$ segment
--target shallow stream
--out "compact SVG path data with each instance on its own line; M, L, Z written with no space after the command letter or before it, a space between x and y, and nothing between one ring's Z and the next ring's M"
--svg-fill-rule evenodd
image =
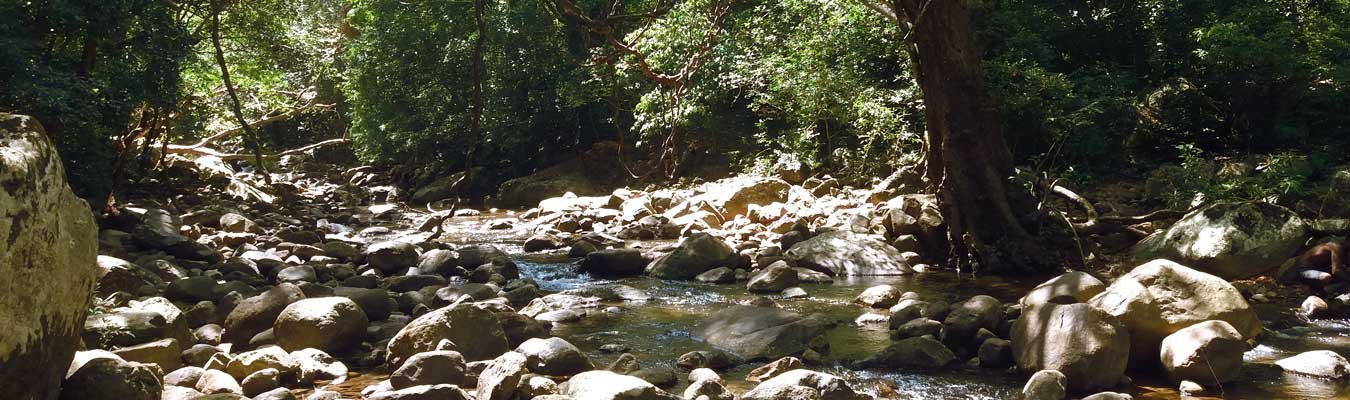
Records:
M456 244L493 244L514 256L523 277L534 279L543 290L553 292L595 285L623 284L643 291L650 300L611 303L621 311L588 317L579 322L554 324L553 334L562 337L589 354L598 369L609 365L619 354L602 352L599 347L612 343L626 344L644 368L660 366L674 367L675 361L686 352L711 348L693 336L694 327L706 316L728 306L748 303L757 296L747 292L742 283L721 285L687 281L664 281L643 276L610 280L577 273L574 259L565 256L565 250L549 253L524 254L521 249L524 234L508 230L491 231L483 228L485 222L505 215L485 215L480 217L452 219L447 240ZM852 320L869 311L885 314L887 310L872 310L850 301L866 288L884 283L918 293L922 299L940 299L952 304L978 294L989 295L1007 303L1015 300L1040 281L1019 281L996 277L961 277L945 271L907 276L846 278L827 284L801 284L811 297L787 300L775 295L768 296L784 308L805 314L819 313L840 323L827 333L831 349L825 356L830 366L812 368L848 378L857 390L874 394L895 391L889 398L920 399L1017 399L1026 376L1013 371L960 367L944 371L910 370L853 370L847 366L880 351L890 343L885 324L854 325ZM1283 374L1272 362L1304 351L1326 349L1350 356L1350 320L1321 320L1305 326L1266 332L1257 347L1247 353L1241 379L1215 390L1217 398L1252 399L1350 399L1350 384ZM1178 392L1166 379L1144 377L1152 374L1128 372L1137 386L1128 392L1136 398L1178 398ZM748 363L721 373L735 393L749 390L756 384L743 380L748 372L763 363ZM360 387L383 378L373 373L343 383L341 391L359 395ZM1288 318L1288 308L1257 307L1262 319ZM629 243L650 248L670 242Z

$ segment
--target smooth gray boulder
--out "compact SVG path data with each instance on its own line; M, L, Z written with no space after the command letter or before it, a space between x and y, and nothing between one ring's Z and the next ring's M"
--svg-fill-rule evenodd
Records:
M1306 352L1276 361L1277 365L1287 372L1326 379L1341 380L1350 378L1350 361L1336 352L1328 350L1317 350Z
M1209 320L1222 320L1232 325L1245 340L1254 338L1262 331L1262 323L1239 291L1224 279L1166 260L1155 260L1139 266L1116 280L1101 293L1087 303L1116 317L1129 331L1131 339L1131 366L1158 366L1159 345L1164 338L1186 327Z
M796 369L781 374L763 382L741 396L741 400L795 400L802 399L809 400L813 399L824 400L862 400L870 397L855 392L845 380L833 375L802 369Z
M770 265L764 269L753 274L746 285L746 289L751 292L764 292L775 293L797 285L799 282L798 272L781 260Z
M580 373L573 377L560 387L562 394L575 399L614 400L670 400L679 398L666 393L647 381L636 377L617 374L611 371L597 370Z
M864 365L894 368L914 367L927 368L943 368L952 364L957 360L957 356L941 342L930 336L917 336L898 340L886 348L879 354L863 361Z
M348 349L360 344L364 338L369 321L361 308L353 301L344 297L324 297L299 300L287 306L277 317L274 326L274 333L278 345L289 351L313 348L329 352L336 352Z
M374 244L365 250L365 257L370 267L386 272L395 272L410 268L417 267L419 262L419 253L414 245L402 241L394 240Z
M594 369L592 363L582 351L562 338L552 337L546 339L532 338L519 345L514 351L527 357L527 365L530 371L539 374L557 376L568 376Z
M500 321L493 313L470 304L457 304L432 311L415 319L399 331L389 342L387 348L387 364L392 368L396 369L410 357L418 353L435 350L442 339L453 342L467 361L475 361L492 359L507 351L507 340Z
M155 369L146 364L128 362L114 358L96 358L85 363L71 374L61 385L59 400L159 400L163 389L162 384L156 374ZM6 390L18 390L23 388L6 386Z
M868 236L844 231L833 231L819 234L813 238L794 244L783 256L802 267L836 276L901 275L913 273L913 269L904 259L898 250L886 243Z
M662 279L672 279L689 280L713 268L735 266L737 255L735 251L723 241L707 233L697 233L685 239L673 252L660 257L651 262L646 268L646 272L651 276Z
M730 307L714 313L698 325L695 330L703 341L733 353L749 361L774 359L801 354L811 340L825 332L828 324L812 316L805 316L789 311L771 307L763 307L748 305L740 305Z
M442 350L423 352L412 356L390 376L389 381L394 389L402 389L422 385L452 384L457 385L464 381L466 369L466 364L462 355L455 351Z
M438 384L436 385L421 385L390 391L375 393L365 398L365 400L469 400L473 398L470 395L458 386L449 384Z
M1054 370L1068 377L1068 389L1074 392L1085 392L1113 388L1121 381L1129 359L1131 343L1125 326L1114 317L1089 305L1081 303L1066 305L1046 303L1024 311L1012 328L1012 352L1018 367L1025 372Z
M1106 286L1103 282L1085 272L1077 271L1071 271L1051 279L1035 287L1018 301L1024 309L1036 305L1053 302L1063 304L1087 302L1093 297L1105 290Z
M1166 337L1161 344L1161 359L1164 369L1173 382L1192 381L1205 385L1214 385L1234 381L1239 375L1243 360L1243 355L1248 349L1248 345L1231 325L1223 321L1213 320L1199 323L1180 330Z
M1145 262L1160 258L1173 260L1201 271L1227 279L1245 279L1279 266L1282 262L1298 253L1311 233L1308 223L1294 212L1285 207L1261 201L1244 202L1217 202L1190 213L1164 231L1158 232L1140 241L1133 250L1135 262Z
M527 360L525 356L515 352L506 352L491 361L485 370L478 375L476 396L478 400L507 400L512 398L520 384L523 377L527 371L526 364Z
M281 283L262 293L244 300L232 310L226 318L223 325L222 341L232 343L241 347L246 346L252 337L272 327L278 315L289 305L304 298L304 293L298 286L288 283Z
M1067 392L1067 377L1059 371L1055 370L1042 370L1033 374L1024 386L1022 393L1024 400L1061 400L1065 399Z

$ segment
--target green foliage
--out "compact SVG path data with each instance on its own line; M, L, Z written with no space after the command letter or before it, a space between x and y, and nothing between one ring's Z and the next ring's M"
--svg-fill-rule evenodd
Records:
M427 166L439 173L459 169L470 149L478 149L478 163L503 179L555 163L601 140L623 140L635 157L651 157L671 145L694 162L723 157L745 169L765 169L779 156L794 156L815 170L858 182L917 160L924 128L922 102L897 24L877 16L860 2L833 0L738 0L720 23L714 23L714 0L574 0L582 13L594 18L617 6L626 18L609 26L641 58L561 14L554 2L485 0L486 33L476 29L473 1L323 0L220 1L225 54L249 120L311 102L334 105L335 112L316 110L260 130L266 148L288 148L349 132L364 160ZM1350 0L1307 1L1229 0L1111 2L1046 0L974 2L987 77L1017 162L1037 172L1086 180L1130 168L1176 163L1158 174L1159 201L1181 205L1198 193L1210 198L1299 197L1324 166L1344 161L1350 140L1350 23ZM98 196L110 189L116 139L136 125L143 110L173 116L162 124L176 142L193 141L238 124L229 112L206 28L213 2L130 0L0 0L0 108L36 115L53 133L81 195ZM486 44L481 136L471 131L473 46L481 33ZM639 58L658 73L677 75L695 63L676 90L643 74ZM1222 174L1224 163L1205 160L1249 160L1251 173ZM716 35L705 62L690 63Z
M1179 165L1170 165L1157 169L1147 182L1145 197L1174 209L1186 209L1201 202L1263 200L1289 205L1313 195L1311 182L1317 179L1329 167L1327 154L1319 153L1308 155L1286 152L1239 160L1235 159L1214 160L1208 157L1195 145L1180 145L1177 149L1182 161Z
M474 23L472 2L429 2L412 4L390 0L363 0L355 2L350 14L353 27L360 32L345 54L348 80L343 87L351 103L352 139L366 160L437 164L452 167L461 165L468 148L474 145L469 123L472 45L477 33ZM576 146L583 112L593 101L580 85L576 63L568 58L568 45L553 16L536 4L527 2L489 2L486 13L487 20L484 96L487 102L483 118L485 160L520 161L540 157L543 149Z
M34 115L44 124L62 156L73 187L81 196L103 196L110 188L113 157L110 140L128 130L133 113L140 107L159 107L172 105L178 100L179 70L191 44L188 36L164 2L152 0L59 0L55 1L0 1L0 109Z
M999 2L981 11L991 90L1002 100L1001 109L1016 156L1062 168L1071 166L1106 174L1126 165L1176 160L1178 146L1191 145L1212 154L1272 153L1313 150L1315 146L1344 144L1350 133L1350 119L1333 104L1350 100L1344 77L1350 64L1350 36L1343 21L1350 20L1350 2L1339 0L1323 2L1227 1L1062 2L1055 0L1016 0Z
M745 93L760 122L757 138L760 145L794 153L810 165L833 167L848 176L865 177L883 174L905 160L904 155L915 153L919 147L921 128L919 94L910 77L902 50L895 44L893 26L873 16L860 4L831 1L800 0L761 3L748 10L737 35L738 47L749 53L734 58L729 76L730 90Z

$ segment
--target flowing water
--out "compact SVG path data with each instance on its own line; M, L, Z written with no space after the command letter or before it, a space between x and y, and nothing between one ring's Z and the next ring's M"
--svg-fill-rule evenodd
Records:
M694 327L706 316L728 306L748 303L756 297L745 290L743 284L724 285L634 277L610 280L596 278L576 272L575 260L559 253L522 254L520 246L524 236L521 232L483 230L483 223L505 214L452 219L448 240L457 244L493 244L514 255L522 275L536 281L541 289L552 292L598 285L622 284L644 292L649 300L610 303L619 311L588 317L579 322L554 324L553 334L565 339L587 352L599 369L611 364L619 355L600 351L602 345L616 343L627 345L643 367L673 366L680 355L690 351L711 349L694 336ZM865 288L886 283L918 294L925 300L936 299L954 303L978 294L990 295L1004 302L1015 301L1037 283L991 277L963 278L949 271L896 277L853 277L826 284L801 284L811 297L791 300L769 295L780 307L805 314L818 314L840 322L827 333L831 350L825 355L828 365L813 368L848 378L859 392L876 393L886 386L897 393L890 398L939 399L1008 399L1018 397L1026 375L1011 371L959 367L943 371L917 370L855 370L847 366L882 350L890 343L885 324L853 325L853 319L871 310L850 301ZM1350 399L1350 384L1283 374L1272 362L1307 350L1328 349L1350 355L1350 320L1325 320L1280 331L1267 331L1256 348L1247 353L1241 379L1216 390L1216 397L1242 399ZM1137 398L1178 398L1175 387L1162 378L1139 378L1130 393ZM751 389L755 384L744 380L748 371L762 363L747 363L721 374L736 393ZM359 393L360 387L384 378L373 373L345 383L342 391ZM1263 319L1288 318L1288 310L1259 306ZM667 242L633 243L647 248L671 243ZM1158 374L1128 373L1133 376Z

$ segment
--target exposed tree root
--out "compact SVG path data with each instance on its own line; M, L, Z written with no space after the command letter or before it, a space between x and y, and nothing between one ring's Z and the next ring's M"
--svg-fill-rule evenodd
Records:
M1179 218L1187 212L1167 209L1157 210L1140 216L1100 216L1094 205L1089 200L1067 188L1059 185L1052 185L1052 191L1078 204L1086 214L1086 220L1078 222L1071 221L1071 226L1078 235L1097 235L1118 232L1127 232L1139 238L1145 237L1149 234L1130 225L1160 220Z

